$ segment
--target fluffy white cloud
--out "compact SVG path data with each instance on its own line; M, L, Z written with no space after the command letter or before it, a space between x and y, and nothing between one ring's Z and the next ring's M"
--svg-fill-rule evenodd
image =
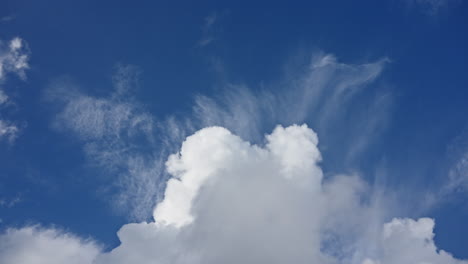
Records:
M397 221L410 222L414 220L396 220L384 225L393 215L388 197L379 197L381 191L369 186L356 175L330 175L325 178L319 164L322 156L318 149L318 136L306 126L277 127L271 135L262 135L265 128L277 123L291 124L313 119L328 148L334 143L328 135L336 132L336 125L352 121L344 130L351 145L340 144L334 155L357 156L379 130L391 104L391 95L379 94L372 108L372 119L368 122L368 115L349 111L349 105L353 98L379 76L387 60L383 59L370 64L354 65L339 63L333 56L320 54L313 58L306 71L299 76L293 76L288 88L276 95L265 92L253 93L249 88L230 85L228 90L221 98L197 97L192 118L169 117L165 122L156 121L132 98L131 93L138 80L129 68L120 67L114 79L114 91L109 97L93 97L71 89L69 84L59 83L49 91L49 97L62 103L62 110L56 120L57 127L72 132L84 141L86 153L94 160L118 176L116 181L121 187L120 196L117 200L141 220L154 204L153 221L124 225L118 233L121 245L110 252L98 254L93 264L146 263L292 263L393 264L395 260L386 253L401 243L413 243L415 239L429 239L400 236L389 240L389 226ZM433 246L423 249L425 253L400 251L409 257L398 259L402 263L440 263L427 261L428 256L442 256L447 261L457 261ZM165 164L168 172L172 177L167 181L164 199L158 200L166 151L201 126L207 127L186 138L179 152L170 156ZM155 143L154 134L162 141ZM415 223L425 223L425 219Z
M70 234L54 229L46 229L35 226L18 229L8 229L0 235L0 263L7 264L61 264L65 263L72 264L86 264L91 262L101 250L99 246L94 242L90 240L83 240Z
M434 221L424 217L416 221L411 219L394 219L385 225L383 220L389 212L385 204L369 195L372 188L356 176L339 175L324 177L319 165L321 160L317 135L305 125L285 127L278 126L271 135L267 135L265 145L253 145L221 127L210 127L200 130L185 140L179 152L170 156L166 164L167 169L173 177L168 181L164 199L154 208L154 222L125 224L118 233L121 244L110 252L104 252L94 242L81 240L71 235L51 229L41 229L30 227L9 230L0 237L0 262L8 264L19 263L28 264L49 263L112 264L169 264L252 263L385 264L467 264L468 261L457 260L443 250L438 250L433 242Z
M267 143L264 147L249 144L222 127L212 127L200 130L185 141L180 152L171 156L166 164L169 172L174 176L167 184L164 200L159 203L154 212L155 222L124 226L118 233L122 244L111 252L98 257L97 263L282 263L332 263L333 257L321 252L321 238L327 227L331 229L334 224L324 220L347 206L358 211L365 208L354 207L358 204L357 195L364 184L356 177L338 177L322 186L322 173L317 164L320 160L320 154L317 148L317 135L304 125L285 128L277 127L272 134L266 137ZM336 196L332 201L328 196Z
M437 251L432 240L433 221L424 218L417 221L406 219L396 219L382 226L380 217L384 208L379 204L361 201L370 188L356 176L336 176L325 180L318 164L321 158L317 146L317 135L304 125L284 128L279 126L267 137L265 147L249 144L223 128L212 127L201 130L186 139L179 153L172 155L166 164L168 170L174 177L168 182L164 199L157 206L154 213L155 222L125 225L118 234L122 244L109 253L100 254L95 262L100 264L141 263L321 263L391 264L437 263L468 263L456 260L442 251ZM372 226L373 221L377 223L376 228Z
M448 253L443 250L438 250L435 245L433 239L434 235L433 231L434 227L434 221L429 218L421 218L417 220L409 219L399 219L397 218L384 225L381 240L375 242L381 244L380 251L380 257L376 260L366 259L363 264L410 264L414 263L421 264L461 264L468 263L468 261L456 260Z

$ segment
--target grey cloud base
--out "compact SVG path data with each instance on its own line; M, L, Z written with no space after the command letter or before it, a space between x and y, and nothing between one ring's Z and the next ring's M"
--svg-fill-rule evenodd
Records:
M185 140L179 153L171 155L166 163L167 170L173 176L167 183L164 199L158 203L154 211L154 222L127 224L118 233L121 245L109 252L103 252L95 242L85 240L50 229L31 228L11 229L0 236L0 263L49 264L62 263L105 264L188 263L192 264L231 263L303 263L398 264L462 264L468 261L457 260L443 250L437 250L433 240L434 221L426 217L417 220L396 218L384 224L387 217L385 202L380 199L372 199L372 188L356 175L340 175L324 177L319 164L321 157L318 147L318 136L305 125L285 127L279 126L268 136L264 146L252 145L222 127L210 127L200 130Z

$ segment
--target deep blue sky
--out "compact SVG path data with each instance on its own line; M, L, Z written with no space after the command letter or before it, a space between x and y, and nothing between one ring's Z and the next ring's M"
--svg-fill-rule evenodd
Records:
M426 5L404 0L374 1L303 1L291 2L267 1L233 1L229 3L217 1L46 1L6 0L0 2L0 17L12 17L0 23L0 39L6 41L18 36L26 42L31 52L30 65L25 82L11 76L4 84L15 101L15 109L8 112L11 117L25 124L15 143L0 142L0 198L10 200L20 196L21 201L11 207L0 207L1 228L36 223L59 226L83 236L92 236L111 247L117 243L115 232L128 221L127 216L112 209L100 191L110 177L100 177L106 172L87 163L80 140L54 129L52 123L57 110L56 105L44 99L44 92L54 80L66 76L79 85L83 93L95 96L107 96L112 88L111 77L117 63L137 65L141 72L141 81L135 97L152 115L163 118L173 114L183 115L190 110L195 94L215 94L224 83L243 84L253 90L266 89L273 93L280 89L286 65L307 63L311 53L319 51L334 54L341 63L361 64L387 57L389 61L374 86L393 95L387 125L366 153L351 165L345 165L337 153L338 145L323 150L325 171L339 172L360 171L371 183L378 168L385 167L385 184L404 190L405 200L412 201L412 208L425 203L417 193L436 189L447 180L449 171L459 157L468 151L468 64L468 4L464 1L450 1L435 12L431 12ZM468 258L468 207L466 190L437 199L444 200L423 213L436 219L437 245L460 258ZM334 128L339 131L359 124L344 124ZM205 20L216 16L214 23L207 29ZM203 38L214 38L206 45L199 45ZM222 65L222 71L214 66L213 60ZM309 126L314 127L313 120L309 120Z

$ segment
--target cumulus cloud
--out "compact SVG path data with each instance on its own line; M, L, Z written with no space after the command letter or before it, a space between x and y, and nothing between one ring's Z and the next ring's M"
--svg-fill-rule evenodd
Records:
M415 221L410 219L395 219L382 226L383 204L362 201L370 188L357 176L338 175L325 180L319 165L321 157L317 147L318 141L317 135L305 125L295 126L285 128L278 126L266 139L266 146L253 145L232 134L224 128L212 127L201 130L186 139L179 153L170 156L166 164L168 170L174 177L168 181L164 199L157 206L154 212L155 222L125 225L119 232L121 245L109 253L104 253L97 258L96 263L314 263L379 263L383 264L428 263L468 263L456 260L444 251L437 251L433 241L433 220L424 218ZM368 224L374 221L379 223L375 229Z
M72 235L51 229L43 230L29 227L10 230L0 237L0 259L5 263L77 263L88 264L169 263L247 263L388 264L466 264L468 261L457 260L445 251L436 249L433 239L434 220L426 218L416 220L396 218L386 223L388 208L385 203L369 196L373 189L356 175L333 175L325 177L320 167L321 157L317 135L305 125L279 126L266 136L264 145L251 144L221 127L210 127L203 129L188 137L183 143L179 151L168 158L166 167L172 178L168 181L164 198L154 209L154 221L124 225L118 233L121 244L110 252L104 252L94 242L79 239Z
M362 264L392 264L419 263L442 264L459 264L468 263L468 261L457 260L450 254L442 250L438 250L434 243L434 235L433 231L434 227L434 221L429 218L421 218L417 220L409 219L402 219L396 218L383 226L382 234L380 240L375 242L380 243L380 256L377 260L373 259L366 259Z
M328 149L335 147L336 131L345 131L343 135L350 142L340 142L332 154L344 156L343 161L357 157L378 134L385 124L391 104L391 94L378 92L360 109L353 104L354 100L378 78L388 60L384 58L371 63L357 65L340 63L333 55L318 54L297 74L288 76L285 87L276 94L261 90L255 92L243 85L228 84L225 92L217 97L197 96L191 116L182 118L174 116L158 119L148 114L132 96L133 88L139 82L134 69L121 66L114 78L114 91L107 97L88 96L67 82L58 82L49 90L48 97L62 106L55 120L55 128L71 132L83 141L85 151L91 159L118 176L115 181L120 188L118 202L124 208L130 208L135 219L148 219L147 212L153 212L151 221L124 225L118 233L121 244L110 252L100 252L92 263L99 264L116 263L324 263L362 264L449 263L465 263L436 248L432 239L433 220L392 219L394 202L377 187L370 186L357 175L324 175L320 166L323 155L318 149L318 136L311 128L293 124L307 122L313 124L321 137L321 145ZM180 150L165 161L166 154L182 141L184 141ZM397 245L406 243L414 244L415 254ZM265 128L274 127L279 123L287 125L276 127L270 135L264 136ZM413 230L423 229L426 235L411 235ZM405 255L398 259L391 257L399 251ZM159 192L165 187L164 196Z
M31 226L18 229L12 228L5 230L0 236L0 263L9 264L61 264L65 263L74 264L81 264L92 263L93 260L101 250L97 244L91 240L83 240L71 234L53 228L47 229L36 226Z

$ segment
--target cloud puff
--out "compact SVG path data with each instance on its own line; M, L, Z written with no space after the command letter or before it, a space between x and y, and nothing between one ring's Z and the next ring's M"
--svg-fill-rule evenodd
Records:
M384 224L388 209L383 202L368 196L373 189L357 176L349 175L324 176L320 167L321 155L318 149L318 136L305 125L277 126L271 134L266 136L264 145L253 145L221 127L208 127L197 132L184 141L180 151L170 156L166 163L167 170L173 177L168 181L164 198L154 209L154 221L124 225L118 233L121 244L110 252L105 252L93 241L80 239L72 235L52 229L42 229L35 227L7 230L0 238L0 260L5 264L69 263L92 264L126 264L130 263L151 264L271 263L364 264L466 264L468 261L457 260L443 250L438 250L434 244L433 236L434 221L427 218L417 220L396 218Z
M22 79L26 78L25 72L29 67L28 61L30 53L24 41L20 38L16 37L11 40L8 44L6 44L0 40L0 107L7 105L9 101L9 97L5 92L2 85L6 78L7 74L12 73L17 75ZM5 139L11 143L15 140L19 133L19 129L17 125L10 121L4 120L0 112L0 141Z
M322 172L318 165L321 157L317 147L318 139L313 131L304 126L278 127L266 138L267 144L263 147L249 144L222 127L204 128L186 139L179 153L170 156L165 166L174 177L168 181L164 199L157 206L154 212L155 223L130 224L123 227L118 233L122 244L111 252L98 257L97 263L289 263L332 263L333 257L321 252L322 242L321 237L340 221L333 223L324 220L345 208L360 210L357 198L364 185L357 177L338 177L322 185Z
M441 263L468 263L456 260L443 251L438 252L432 240L433 221L425 218L416 221L408 219L395 219L382 226L380 217L383 209L372 202L362 202L369 188L359 177L340 175L325 180L318 164L321 159L317 146L317 135L304 125L284 128L280 126L267 136L265 147L249 144L222 127L212 127L201 130L186 139L179 153L172 155L166 163L168 171L174 176L168 182L164 199L157 206L154 212L155 222L125 225L118 233L122 245L108 253L101 254L94 262L100 264L141 263L328 263L386 264ZM375 229L368 223L379 222Z
M52 228L46 229L35 226L18 229L8 229L0 235L0 263L9 264L61 264L65 263L74 264L82 264L91 263L100 251L100 247L94 242L90 240L84 240L70 234Z
M19 130L17 126L10 124L8 121L0 120L0 140L1 140L5 139L11 143L12 142L16 139Z
M366 259L363 264L402 264L419 263L442 264L459 264L468 263L468 261L455 260L451 255L443 250L438 250L435 245L433 239L434 235L433 231L434 227L434 221L429 218L421 218L417 220L409 219L401 219L397 218L384 225L381 240L375 242L380 243L380 256L378 260Z
M8 72L14 73L21 77L21 78L25 78L25 70L29 68L28 59L29 61L29 52L24 42L21 38L15 37L6 45L0 42L0 80L4 79Z

